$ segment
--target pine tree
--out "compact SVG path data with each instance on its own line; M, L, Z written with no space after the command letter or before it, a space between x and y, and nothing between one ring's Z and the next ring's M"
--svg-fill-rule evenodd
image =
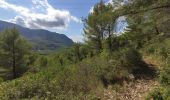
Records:
M0 59L1 63L0 61L1 66L5 67L6 68L10 69L12 68L13 79L17 78L19 74L22 74L26 69L26 58L29 53L30 49L30 45L28 43L24 38L20 36L20 34L16 28L12 28L14 29L8 29L0 33L1 37L0 35Z
M146 43L147 43L154 38L158 38L158 36L160 40L160 36L163 37L170 37L169 34L169 28L168 28L170 24L170 16L169 12L170 8L170 1L168 0L130 0L131 3L128 4L124 6L124 10L123 11L127 18L128 26L128 31L126 34L131 43L135 44L136 47L139 48Z
M86 42L90 45L95 48L96 53L100 53L103 49L103 45L102 44L103 40L107 39L108 41L109 48L110 50L112 46L111 42L111 38L113 33L114 25L115 22L117 17L115 15L113 12L113 6L110 4L107 5L101 0L101 2L100 2L94 6L92 14L91 12L86 20L85 18L84 24L85 28L84 29L85 36L86 38Z

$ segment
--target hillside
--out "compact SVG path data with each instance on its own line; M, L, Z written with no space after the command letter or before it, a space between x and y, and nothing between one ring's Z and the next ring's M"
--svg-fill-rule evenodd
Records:
M16 28L9 29L3 32L0 32L0 100L170 100L170 24L170 0L111 0L109 5L102 0L95 4L92 10L83 21L84 26L83 29L84 33L83 35L85 40L84 43L75 43L67 49L63 49L58 52L43 55L32 51L29 46L29 42L25 40L22 36L33 38L37 37L34 41L42 41L43 45L54 39L54 38L45 34L46 30L33 30L36 34L43 34L39 40L37 36L33 36L29 34L20 34ZM119 34L115 33L115 29L122 29L123 26L116 25L118 20L123 16L124 18L124 24L126 23L129 25ZM43 40L48 38L48 42Z
M33 46L33 49L36 51L46 52L47 51L55 51L59 49L65 48L66 47L70 47L73 43L73 42L70 38L69 39L66 35L53 32L47 31L48 30L37 29L33 29L25 28L15 24L7 22L1 21L0 22L0 31L4 30L4 29L16 27L20 32L23 36L31 42Z

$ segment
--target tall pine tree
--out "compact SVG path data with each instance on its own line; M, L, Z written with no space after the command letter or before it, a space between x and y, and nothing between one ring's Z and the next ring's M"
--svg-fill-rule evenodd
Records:
M30 46L26 40L21 36L20 35L20 34L16 28L12 28L14 29L8 29L0 33L0 65L6 68L11 70L13 75L12 75L14 80L16 78L26 70L26 60L27 62L26 58L30 51Z

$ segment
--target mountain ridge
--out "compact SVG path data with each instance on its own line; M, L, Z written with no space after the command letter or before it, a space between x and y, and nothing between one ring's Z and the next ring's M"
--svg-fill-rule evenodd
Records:
M23 36L29 41L32 43L33 47L34 50L39 51L50 50L55 51L59 49L65 48L66 47L70 47L73 43L73 41L65 35L64 34L60 34L55 32L51 32L47 30L41 29L32 29L28 28L12 23L4 21L1 21L0 19L0 31L2 31L6 29L9 29L14 27L17 28L22 35Z

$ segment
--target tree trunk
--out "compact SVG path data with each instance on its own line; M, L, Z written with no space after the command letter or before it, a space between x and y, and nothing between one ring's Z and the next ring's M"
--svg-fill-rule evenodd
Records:
M16 77L16 70L15 61L15 57L13 57L13 79L17 78Z
M12 56L13 64L12 62L13 72L13 79L17 78L16 77L16 66L15 53L15 39L13 37L13 43L12 52Z
M110 40L108 40L109 44L109 50L111 53L112 49L112 45L111 41L112 43L111 38L111 29L109 25L109 31L108 29L109 35L108 39Z
M96 52L97 54L101 53L102 47L102 43L101 36L98 36L96 42Z
M155 24L155 30L157 35L161 34L160 33L158 28Z

